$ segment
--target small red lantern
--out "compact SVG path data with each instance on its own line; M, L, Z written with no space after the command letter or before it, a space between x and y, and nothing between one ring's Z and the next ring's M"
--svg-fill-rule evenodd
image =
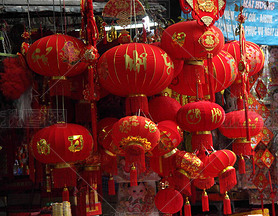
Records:
M156 157L161 156L168 153L178 146L183 138L181 136L182 132L179 127L176 123L170 120L166 120L158 123L158 126L157 126L160 132L160 140L158 144L152 151L153 156Z
M131 184L137 185L137 175L136 167L139 173L145 172L145 153L153 150L154 147L158 144L160 137L160 132L156 125L150 119L140 116L128 116L121 119L116 123L114 125L112 130L112 134L113 142L117 145L124 150L126 162L125 163L127 171L131 166Z
M170 86L170 88L177 92L181 94L192 96L197 96L202 99L203 95L208 95L210 94L208 82L209 82L208 74L203 71L207 66L207 61L204 62L200 62L201 65L189 64L184 64L182 71L176 78L174 78ZM235 80L237 76L238 72L237 66L235 60L232 55L227 52L222 50L219 54L212 59L213 71L213 80L212 78L213 85L212 85L214 92L219 92L225 89L231 85Z
M181 210L181 209L183 205L183 199L182 195L178 191L171 188L165 188L167 189L163 189L158 192L155 197L155 204L158 210L162 212L163 213L169 214L173 214Z
M230 190L237 184L236 173L235 169L233 167L236 161L236 156L232 151L228 150L218 150L209 155L208 159L204 164L206 168L205 173L207 176L214 177L218 176L219 178L220 189L220 193L224 194L225 192Z
M59 34L47 36L38 40L29 47L26 57L27 62L30 68L35 72L39 74L44 76L48 76L52 77L52 82L51 95L70 95L70 91L69 83L65 81L67 77L75 76L83 72L87 69L88 64L80 61L82 58L82 51L85 47L84 43L80 40L76 38L70 36ZM61 89L61 85L64 87Z
M186 21L177 23L170 26L164 31L161 40L161 48L163 49L174 59L195 60L206 59L208 53L216 55L220 52L224 45L224 37L221 31L217 27L213 26L207 28L198 24L197 21Z
M103 87L113 94L120 96L127 97L126 106L126 111L127 115L136 114L141 108L148 115L148 108L147 97L158 93L167 87L172 80L173 76L174 66L172 61L165 51L164 51L158 47L140 43L131 43L114 47L103 54L99 60L97 65L97 69L99 76L99 80Z
M246 52L247 62L249 70L248 71L248 75L249 77L257 73L262 69L264 65L265 57L263 52L260 47L256 44L249 41L246 41L245 46L246 44ZM230 53L235 59L238 65L241 59L240 50L240 46L239 41L232 41L225 44L223 50L224 50Z
M252 155L251 142L246 139L247 135L248 132L250 136L251 137L256 136L262 129L264 124L263 120L261 116L255 112L251 111L247 111L248 113L248 123L249 129L247 132L246 115L246 114L244 110L239 110L241 111L236 111L230 112L226 114L226 118L224 122L219 128L220 132L225 136L231 139L237 139L233 144L233 151L238 155Z
M93 146L93 140L91 135L87 129L82 126L74 124L64 123L59 123L42 129L35 134L32 140L30 148L35 158L42 163L48 164L55 165L55 169L53 171L54 187L64 187L65 183L68 186L76 186L76 172L72 164L81 161L85 160L90 154Z
M213 146L212 139L211 130L218 128L223 122L225 118L225 113L222 107L218 104L207 101L199 101L190 103L189 103L180 108L177 114L177 123L183 130L187 131L192 132L192 149L198 149L200 150L203 146L208 149L211 149L212 144Z
M176 115L178 111L181 107L180 103L174 99L170 97L166 96L161 96L153 98L149 102L149 111L152 118L155 122L160 122L165 120L169 120L176 121Z

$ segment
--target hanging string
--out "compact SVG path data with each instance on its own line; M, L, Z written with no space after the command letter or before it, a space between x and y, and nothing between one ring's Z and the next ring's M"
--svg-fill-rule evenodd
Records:
M29 0L27 0L28 8L27 6L28 10L27 8L28 23L28 27L30 28L28 30L29 34L31 30L31 26L30 15L30 5Z
M60 9L61 23L61 28L63 34L64 32L63 21L63 17L62 4L61 0L60 1Z
M63 7L64 19L65 33L66 35L67 33L67 20L65 6L65 0L63 0Z
M137 24L136 13L135 0L132 0L133 2L134 18L135 26L135 32L137 32Z
M56 122L59 122L59 118L58 111L59 104L57 103L59 103L58 99L58 95L56 95L56 118L57 118Z
M56 34L56 23L55 18L56 20L55 15L55 0L53 0L53 23L54 27L53 25L54 29L54 33Z
M132 31L131 27L132 23L132 13L133 15L132 8L132 1L134 0L130 0L130 35L132 39ZM136 36L136 31L135 34Z

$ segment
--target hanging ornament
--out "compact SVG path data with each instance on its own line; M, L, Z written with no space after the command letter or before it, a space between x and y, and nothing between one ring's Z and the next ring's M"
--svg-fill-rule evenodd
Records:
M174 68L173 63L165 51L157 47L146 44L136 43L131 43L114 47L103 54L98 62L97 69L101 85L111 93L120 96L127 97L126 102L126 114L129 115L138 113L139 109L148 115L148 104L147 97L158 93L167 87L170 83L173 77L173 70Z
M121 44L125 44L130 43L132 42L131 37L129 34L130 33L126 30L122 30L118 38L118 42Z
M137 172L142 174L145 170L145 153L152 151L154 147L158 144L160 136L160 132L155 124L149 119L144 117L138 116L128 116L121 119L113 125L112 134L113 142L125 151L125 169L130 171L130 179L133 186L137 186Z
M197 149L199 150L204 147L207 149L211 149L213 145L211 131L219 127L223 122L225 118L225 113L222 107L218 104L207 101L199 101L190 103L189 103L180 108L177 114L177 123L183 130L188 131L192 133L192 140L191 142L193 150Z
M31 143L30 148L33 153L35 158L39 161L46 164L50 164L54 166L53 173L54 188L62 188L65 184L68 186L76 186L76 171L73 165L75 163L84 160L89 156L93 146L93 142L92 137L88 130L82 126L74 124L64 123L59 123L42 129L37 132L34 136Z
M210 1L204 0L180 0L180 5L181 9L184 13L188 13L191 12L193 19L196 19L200 25L204 25L208 27L212 26L224 13L224 12L226 5L226 0L208 0Z

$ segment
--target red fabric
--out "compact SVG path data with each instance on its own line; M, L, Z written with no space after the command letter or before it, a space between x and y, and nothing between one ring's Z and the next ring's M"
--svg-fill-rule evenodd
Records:
M82 41L76 38L70 36L59 34L47 36L38 40L31 45L27 53L26 59L29 66L33 71L39 74L46 76L72 76L77 75L83 72L87 69L88 63L78 62L82 59L81 52L85 45Z
M246 173L245 166L245 161L243 156L240 156L240 158L238 162L238 166L239 170L238 168L239 174L245 174Z
M180 127L184 130L191 132L202 131L210 131L215 129L219 127L224 121L225 117L225 113L222 107L218 104L207 101L197 101L199 102L195 102L189 103L181 107L177 114L177 122Z
M175 78L173 80L170 86L170 88L179 93L185 95L196 96L197 94L196 84L198 83L198 91L199 89L198 95L201 99L200 89L201 87L204 96L209 94L209 84L208 86L209 81L207 76L205 76L205 69L207 66L207 61L205 61L203 66L192 65L185 63L183 67L182 72ZM237 66L233 57L226 51L222 51L212 59L212 63L213 75L212 74L213 88L214 92L219 92L225 89L231 85L235 80L237 76L238 72Z
M263 52L260 47L256 44L249 41L246 41L246 51L247 63L249 67L249 71L248 76L251 76L257 73L262 69L264 65L265 57ZM235 59L237 64L238 64L241 58L240 54L240 50L239 41L231 41L225 44L223 50L224 50L230 53Z
M43 163L50 164L81 161L85 159L89 156L93 146L93 142L92 137L89 131L84 127L76 124L64 123L59 123L42 129L35 134L32 140L30 148L34 155L36 159Z
M65 201L69 201L69 191L67 187L66 186L63 190L62 195L62 200Z
M191 216L191 206L189 202L190 201L187 201L184 206L184 215L187 216Z
M228 198L224 198L223 205L223 211L224 215L228 215L232 214L231 207L231 205L229 197Z
M181 209L183 205L183 198L181 194L176 190L170 188L166 188L166 189L161 190L156 194L155 199L155 204L158 210L162 212L163 213L173 214L176 213L181 210Z
M174 59L194 59L192 60L199 59L205 59L208 52L204 46L202 46L199 40L206 31L212 32L219 42L215 42L215 46L210 52L216 55L220 52L224 45L224 37L222 33L218 28L214 26L207 28L198 24L197 21L187 21L185 22L180 22L172 25L167 28L163 33L161 40L161 47Z
M146 96L141 95L139 96L133 96L127 97L125 103L126 115L135 115L139 113L140 112L142 112L143 115L147 115L149 114L148 99Z
M53 169L52 173L53 177L53 179L54 185L53 183L54 188L62 188L66 185L67 186L76 186L77 177L76 175L77 171L76 171L75 167L71 167L67 168L62 168L56 169L58 168Z
M160 131L160 140L158 144L152 151L153 156L156 157L161 156L171 151L179 145L182 140L181 132L176 122L170 120L166 120L158 123L158 128Z
M175 184L175 189L179 191L181 193L186 195L187 196L191 196L191 184L189 176L182 170L176 170L173 175L173 180Z
M137 170L135 166L132 166L130 170L130 186L132 187L133 186L137 186L138 185L137 180Z
M214 178L210 177L208 177L204 179L194 179L193 184L196 187L203 190L203 189L207 189L211 188L214 184Z
M210 134L202 134L192 133L191 143L193 151L202 149L203 148L208 149L206 150L211 150L213 147L213 143L212 136L211 132Z
M246 143L246 141L241 142L243 141L240 139L236 139L232 145L232 148L233 152L237 155L252 155L251 141Z
M229 138L246 138L247 135L246 130L246 125L247 127L246 120L245 111L243 110L239 110L241 111L235 111L227 113L226 116L224 123L219 127L220 132L225 136ZM255 112L251 111L248 111L249 126L250 136L256 136L262 129L264 124L261 116Z
M116 194L115 189L115 182L113 178L114 177L110 177L110 178L108 182L108 194L111 195L115 195Z
M0 73L1 77L0 88L6 98L14 100L17 99L31 86L31 71L26 67L25 63L25 61L23 65L22 62L19 58L21 57L14 58L10 57L9 58L5 58L3 61L4 69L4 73Z
M204 191L202 195L202 211L204 212L209 211L209 201L207 193Z
M166 96L161 96L153 98L149 102L149 111L150 115L152 118L156 123L159 122L166 120L176 121L176 115L178 111L181 107L180 103L176 100L170 97Z
M225 172L220 174L219 177L220 193L224 194L227 191L231 190L237 183L236 172L235 168L232 167L226 171Z
M173 77L174 71L173 63L169 56L161 48L141 43L131 43L114 47L105 52L98 61L97 70L101 85L111 93L120 96L124 96L143 94L147 96L150 96L158 93L167 87L170 83Z

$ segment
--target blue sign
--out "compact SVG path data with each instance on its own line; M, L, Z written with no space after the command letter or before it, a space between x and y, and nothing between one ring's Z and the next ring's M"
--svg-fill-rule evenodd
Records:
M278 1L271 0L267 1L253 0L241 0L243 7L244 5L243 13L247 18L244 24L246 40L253 42L257 44L266 45L278 45ZM238 26L238 22L236 20L239 13L238 11L235 11L235 4L240 5L240 0L227 0L226 6L224 14L214 25L220 28L226 38L230 40L239 40L239 36L235 36L235 31ZM186 15L182 14L182 17L186 18Z

